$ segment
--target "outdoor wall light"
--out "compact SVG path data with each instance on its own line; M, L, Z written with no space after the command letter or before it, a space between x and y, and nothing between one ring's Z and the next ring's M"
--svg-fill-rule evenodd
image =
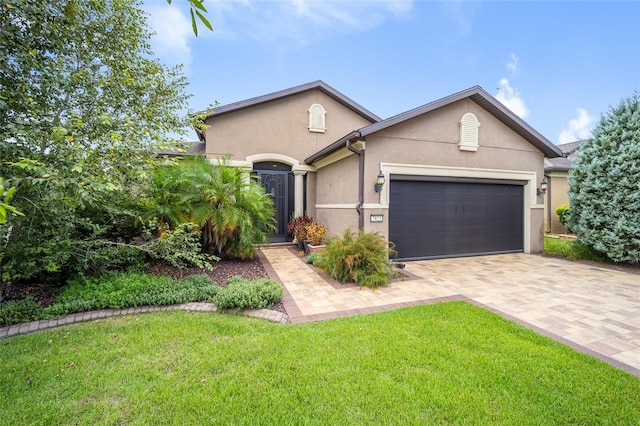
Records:
M548 182L543 178L541 182L540 181L540 186L541 187L537 188L537 196L545 194L548 188Z
M382 171L380 170L379 174L378 174L376 183L374 185L374 189L377 193L381 191L385 183L385 177Z

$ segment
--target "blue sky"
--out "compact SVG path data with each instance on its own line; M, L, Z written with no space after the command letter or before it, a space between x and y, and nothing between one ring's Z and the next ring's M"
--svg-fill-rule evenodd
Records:
M320 79L384 119L475 85L480 85L555 144L589 137L602 114L640 88L640 1L546 1L451 1L447 2L399 0L378 1L272 0L203 1L215 31L210 32L200 24L198 38L192 34L187 1L144 0L150 26L156 33L152 40L153 50L165 64L183 63L191 94L191 110L202 110L215 101L226 104Z

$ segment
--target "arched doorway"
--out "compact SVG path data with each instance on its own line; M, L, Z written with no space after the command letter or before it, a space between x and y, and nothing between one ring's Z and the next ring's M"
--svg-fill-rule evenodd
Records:
M294 211L294 177L290 166L285 164L273 161L254 162L253 170L264 187L267 194L271 196L275 208L276 228L275 232L269 236L269 242L284 242L288 240L287 227L288 221Z

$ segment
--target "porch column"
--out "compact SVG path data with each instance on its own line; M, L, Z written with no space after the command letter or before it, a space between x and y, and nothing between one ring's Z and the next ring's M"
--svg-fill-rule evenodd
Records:
M294 178L294 217L299 217L304 215L304 176L308 172L304 170L293 170Z

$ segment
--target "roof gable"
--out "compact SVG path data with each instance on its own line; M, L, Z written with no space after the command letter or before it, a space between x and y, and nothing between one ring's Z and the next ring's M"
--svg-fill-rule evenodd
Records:
M548 157L558 157L562 155L562 151L555 145L530 126L523 120L512 112L496 99L479 86L475 86L466 90L451 95L389 118L367 126L359 130L362 137L371 134L416 117L461 100L469 98L494 116L512 130L540 150Z
M361 116L372 122L376 122L381 120L381 118L360 105L322 81L318 80L312 82L275 92L268 94L213 108L211 114L207 115L207 119L211 117L220 115L243 109L262 104L275 100L295 95L306 91L315 90L319 90Z
M347 141L362 138L427 113L467 98L472 100L538 149L548 158L562 157L562 151L550 141L543 136L478 85L470 88L386 119L364 127L349 134L306 159L306 163L310 164L330 154L334 151L344 146Z

